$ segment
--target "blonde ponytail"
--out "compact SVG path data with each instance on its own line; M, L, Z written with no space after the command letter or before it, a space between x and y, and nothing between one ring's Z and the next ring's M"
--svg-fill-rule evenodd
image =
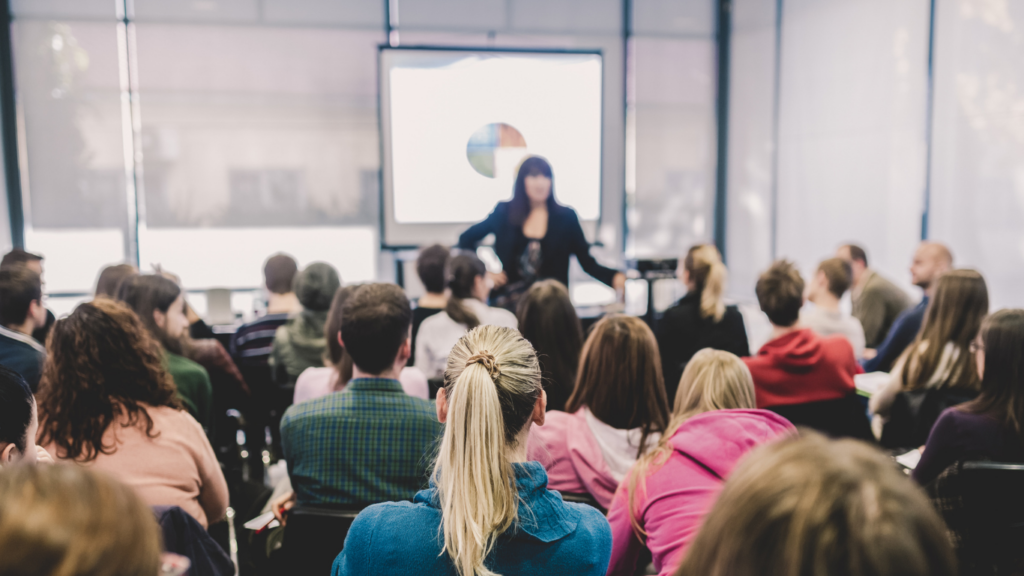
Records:
M498 537L514 524L518 516L519 498L510 457L524 427L529 425L534 406L541 393L541 381L539 365L533 347L515 330L493 326L480 326L464 335L450 353L445 374L445 396L448 406L446 427L433 473L442 513L442 527L445 549L460 576L498 576L483 565Z
M725 311L725 306L723 298L727 276L727 270L716 247L709 244L695 246L690 249L684 261L684 266L701 295L700 309L702 318L712 318L717 323L723 318Z

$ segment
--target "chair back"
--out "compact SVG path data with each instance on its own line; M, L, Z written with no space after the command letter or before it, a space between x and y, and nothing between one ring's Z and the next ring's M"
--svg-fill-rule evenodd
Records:
M587 505L599 510L602 514L606 514L608 512L603 508L600 505L592 495L588 493L576 493L560 492L563 501L568 502Z
M284 549L287 560L285 564L292 574L330 574L334 560L343 549L348 530L361 510L362 506L319 506L297 505L289 511L284 534Z
M899 393L894 400L889 419L884 428L880 442L883 447L894 449L910 449L920 447L926 443L932 427L945 409L971 400L977 396L977 392L951 389L919 389Z
M438 390L444 387L444 378L429 378L428 381L429 399L436 399L437 394Z
M951 522L950 528L958 531L960 545L957 550L963 573L980 574L1020 574L1024 568L1024 465L992 462L964 462L959 471L959 489L962 500L962 511L958 522Z
M784 417L796 426L808 427L835 438L852 438L874 442L864 403L855 393L842 398L791 405L769 407L768 409Z

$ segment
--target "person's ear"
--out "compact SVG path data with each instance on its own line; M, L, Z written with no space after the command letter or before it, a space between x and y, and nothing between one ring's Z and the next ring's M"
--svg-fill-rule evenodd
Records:
M442 424L446 422L448 413L448 407L445 389L442 387L437 391L436 402L436 409L438 421Z
M0 465L8 464L13 463L16 457L20 455L16 448L14 443L8 443L3 449L0 453Z
M542 392L535 404L532 416L531 415L532 422L537 424L539 426L543 426L546 418L546 411L547 399L546 392L542 388Z
M343 348L345 347L340 330L337 334L337 341L339 345Z
M411 356L411 338L406 338L399 350L398 355L396 358L396 361L404 363L408 361Z
M157 326L161 329L166 329L167 321L167 315L163 312L158 309L154 308L153 313L153 318Z

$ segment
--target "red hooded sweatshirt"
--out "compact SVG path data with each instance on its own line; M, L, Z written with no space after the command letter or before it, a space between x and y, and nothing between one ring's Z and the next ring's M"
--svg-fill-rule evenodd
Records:
M743 358L751 372L755 386L757 406L763 408L774 406L798 404L842 398L855 390L854 375L864 372L856 361L851 344L842 336L821 337L810 329L800 329L767 342L754 357Z

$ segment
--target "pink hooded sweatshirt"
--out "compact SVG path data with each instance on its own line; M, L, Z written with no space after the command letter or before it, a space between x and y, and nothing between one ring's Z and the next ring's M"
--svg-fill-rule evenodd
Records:
M687 547L696 535L702 521L713 505L724 481L741 458L751 449L781 436L796 432L794 426L781 416L767 410L719 410L698 415L683 423L669 441L674 449L664 465L647 471L646 489L639 483L635 503L635 516L647 535L647 546L652 553L654 565L660 575L670 575L677 567ZM634 575L638 557L644 546L633 531L628 511L628 478L616 494L608 516L613 536L613 546L608 575Z
M548 488L562 492L592 495L604 510L610 506L619 484L605 460L600 446L587 422L587 412L584 407L574 413L552 411L547 413L545 426L532 425L528 443L528 459L540 462L548 473ZM640 446L631 449L633 458Z

